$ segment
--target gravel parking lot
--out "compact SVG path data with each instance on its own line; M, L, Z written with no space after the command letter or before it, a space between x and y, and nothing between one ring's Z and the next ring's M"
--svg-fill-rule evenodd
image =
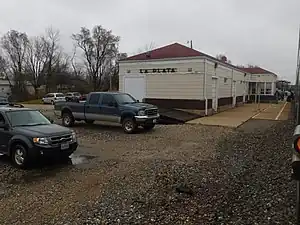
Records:
M22 171L12 168L4 157L0 162L0 207L1 211L0 224L144 224L294 224L294 212L295 184L290 178L290 144L294 126L291 121L265 121L251 120L237 130L227 128L190 125L159 126L149 133L142 132L132 135L125 135L119 127L97 124L93 126L78 124L74 129L78 134L81 145L73 159L73 163L49 163L45 166L40 166L28 171Z

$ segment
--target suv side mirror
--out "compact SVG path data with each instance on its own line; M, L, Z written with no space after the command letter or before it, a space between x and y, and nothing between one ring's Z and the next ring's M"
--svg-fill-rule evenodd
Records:
M49 119L49 120L51 123L52 125L54 122L54 120L53 119Z
M5 129L3 130L7 130L9 127L10 126L6 123L0 123L0 128Z

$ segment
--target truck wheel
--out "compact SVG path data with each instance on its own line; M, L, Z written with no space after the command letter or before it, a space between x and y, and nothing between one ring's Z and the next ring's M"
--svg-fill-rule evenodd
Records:
M19 168L23 169L27 168L29 164L29 160L27 148L22 144L18 144L20 143L13 145L12 148L11 158L14 165L15 166Z
M155 124L148 124L143 126L144 130L148 131L153 129L155 126Z
M136 131L137 125L135 121L131 118L125 118L122 123L122 126L125 133L131 134L135 132Z
M73 115L69 112L65 112L64 114L63 112L62 118L62 122L63 126L68 127L69 127L73 126L75 121Z
M93 124L94 122L94 120L86 120L84 121L88 124Z

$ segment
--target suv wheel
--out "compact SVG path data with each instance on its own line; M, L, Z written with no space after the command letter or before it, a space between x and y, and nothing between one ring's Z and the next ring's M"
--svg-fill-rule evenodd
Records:
M55 104L53 100L51 100L51 104L54 105Z
M148 130L152 130L155 126L155 124L146 124L148 125L144 125L143 128L148 131Z
M25 169L27 166L29 162L27 148L22 144L17 144L12 147L12 152L11 156L13 163L16 167Z
M137 125L135 121L131 118L125 118L122 123L122 125L124 132L130 134L135 132L137 128Z
M67 112L64 112L66 113L63 113L62 118L62 122L63 126L68 127L69 127L73 126L75 121L71 113Z

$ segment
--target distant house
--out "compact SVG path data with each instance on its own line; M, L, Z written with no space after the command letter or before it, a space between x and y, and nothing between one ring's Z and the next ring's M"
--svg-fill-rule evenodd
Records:
M11 89L9 81L6 79L2 79L4 78L0 79L0 96L6 96L11 95ZM33 95L34 93L34 89L32 85L28 83L26 87L28 92ZM13 83L15 82L11 81L12 85L13 85Z
M286 80L277 80L276 84L276 88L280 90L286 91L290 89L291 89L291 82Z

